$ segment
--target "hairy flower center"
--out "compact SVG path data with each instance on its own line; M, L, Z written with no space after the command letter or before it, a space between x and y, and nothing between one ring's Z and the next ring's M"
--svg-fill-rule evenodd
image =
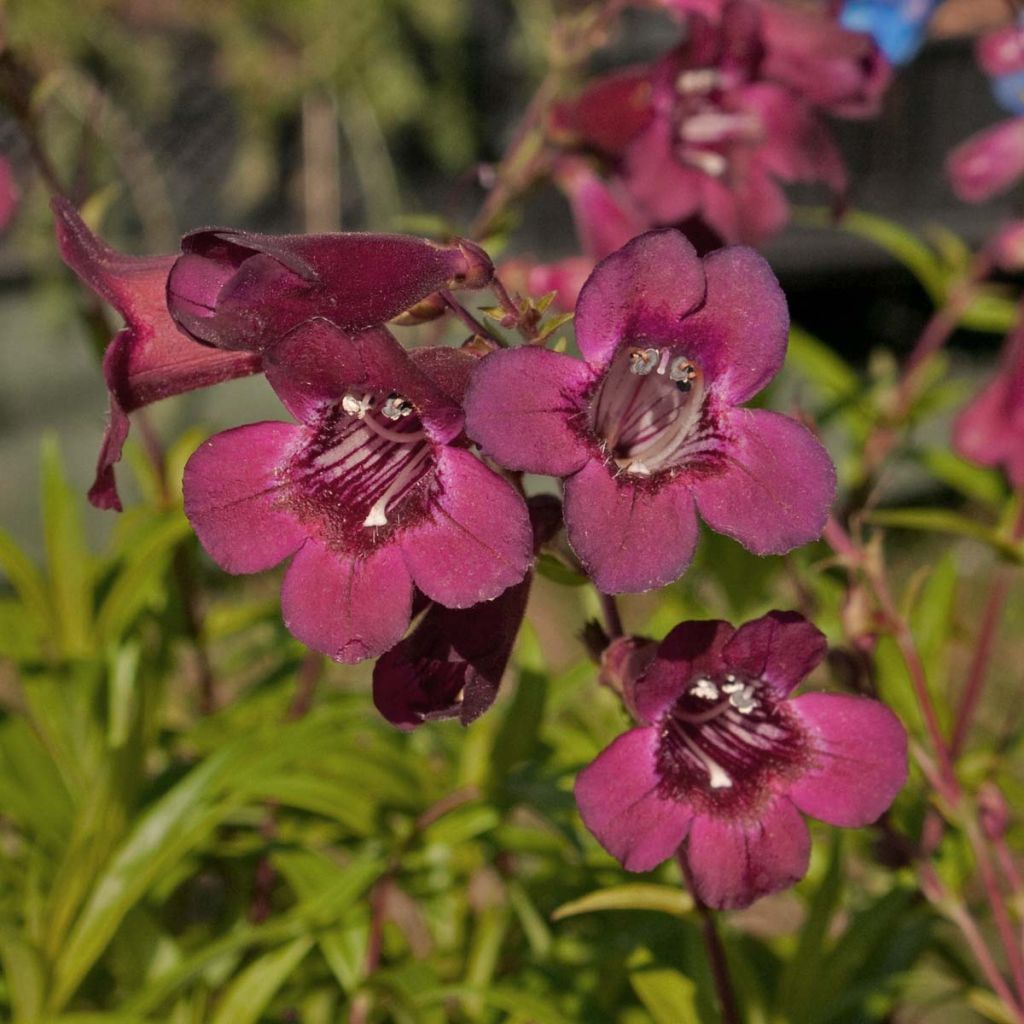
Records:
M626 473L646 477L676 465L705 449L709 434L702 422L704 390L703 376L698 365L686 357L673 353L667 348L636 346L626 348L617 355L595 395L590 410L590 426L618 467Z
M323 522L327 541L362 545L368 538L404 517L422 482L431 475L434 465L433 447L412 404L398 394L380 395L348 394L322 414L307 445L298 453L291 466L293 503L298 511Z
M720 678L701 677L694 681L661 720L656 762L662 796L691 804L701 811L753 812L769 794L772 783L790 778L806 763L810 749L802 729L763 681L728 673Z

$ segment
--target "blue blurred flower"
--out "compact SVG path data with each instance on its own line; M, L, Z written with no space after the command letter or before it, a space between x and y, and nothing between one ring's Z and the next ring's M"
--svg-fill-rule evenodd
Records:
M871 34L887 58L894 64L905 64L915 56L924 41L929 21L942 0L846 0L840 18L841 22L846 28Z
M1024 114L1024 71L1016 72L995 77L991 81L992 91L997 103L1005 110L1011 114L1020 115Z

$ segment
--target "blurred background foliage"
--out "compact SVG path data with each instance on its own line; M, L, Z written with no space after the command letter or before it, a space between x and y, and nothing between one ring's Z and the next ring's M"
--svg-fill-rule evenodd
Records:
M202 556L180 509L181 466L208 430L280 414L262 380L241 381L146 412L162 451L132 443L133 501L116 520L86 507L83 496L102 427L103 388L78 289L56 260L46 198L23 127L37 127L53 176L118 243L136 251L172 251L181 230L210 221L281 230L378 227L429 231L465 222L481 198L476 164L496 159L542 65L556 9L545 0L509 4L452 0L212 0L10 0L4 5L0 147L15 167L23 202L0 251L1 417L0 660L0 1018L19 1024L332 1024L336 1022L691 1024L715 1020L714 997L696 919L671 865L641 879L622 872L580 826L571 792L574 774L627 725L615 696L598 688L577 636L597 610L591 591L554 557L542 563L521 644L498 705L468 731L448 722L403 735L379 719L369 700L369 668L328 665L293 641L280 624L276 578L228 579ZM906 841L918 839L930 797L918 774L880 827L841 836L819 829L810 874L796 889L729 916L726 939L750 1024L1013 1021L982 985L951 919L979 901L974 860L961 833L949 828L935 859L943 882L959 901L938 909L922 897ZM766 402L814 415L836 457L847 496L867 483L864 445L892 416L897 364L892 357L963 276L981 224L954 223L960 233L909 230L881 217L854 217L838 232L811 212L772 252L804 329L794 329L787 367ZM943 431L977 376L970 358L957 349L937 364L910 417L870 521L883 526L900 608L917 635L941 717L948 722L974 642L974 617L995 567L1023 560L1005 536L1016 509L1001 479L949 455ZM705 532L693 570L661 595L625 602L626 626L659 637L683 617L751 618L773 607L800 608L827 632L834 649L811 685L882 694L919 736L918 712L899 653L884 641L875 655L856 646L857 598L823 546L759 560L725 538ZM998 646L979 737L962 766L970 785L998 773L1011 806L1022 806L1019 634ZM905 220L941 213L941 194L894 181L877 152L905 152L907 111L898 92L861 167L860 199L872 210L923 195ZM989 354L1015 314L1008 282L975 299L959 336ZM518 242L555 256L573 248L565 209L541 193ZM963 94L963 42L938 45L899 89L904 99L942 76ZM963 135L985 117L980 89L971 108L952 104L936 130ZM920 162L902 173L936 178L938 139L922 128ZM634 53L663 38L664 22L637 21ZM1024 621L1018 587L1006 620Z

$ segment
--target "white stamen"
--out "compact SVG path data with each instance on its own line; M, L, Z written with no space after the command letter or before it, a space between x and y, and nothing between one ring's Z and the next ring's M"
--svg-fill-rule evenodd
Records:
M728 160L720 154L712 151L691 150L684 153L683 158L684 162L713 177L722 177L728 169Z
M649 348L647 349L636 349L631 352L629 356L630 364L629 368L631 373L641 376L648 375L657 364L659 356L659 350L655 348Z
M430 455L431 447L426 443L416 454L412 456L393 481L380 496L371 508L363 522L363 527L373 527L386 525L388 521L386 513L389 502L406 487L415 476L420 464Z
M651 475L651 471L640 459L634 459L626 465L625 470L627 474L647 477Z
M727 677L725 678L733 680L722 685L722 691L727 694L734 694L738 693L744 689L744 684L735 680L735 677Z
M748 714L757 707L758 703L754 698L755 687L749 684L742 687L740 692L733 692L730 697L730 702L734 708L742 714Z
M705 678L700 678L695 686L692 687L689 692L693 695L706 700L715 700L719 698L719 690L712 680Z
M721 766L709 758L706 759L710 778L710 785L712 789L731 788L733 783L730 777Z
M372 399L365 395L362 399L350 394L346 394L341 401L341 407L343 411L360 419L362 419L372 404Z
M718 87L722 81L722 75L715 69L708 68L682 72L677 78L675 84L677 91L684 94L696 94L709 92Z
M385 401L382 407L381 411L384 416L391 420L397 420L408 416L412 413L413 409L412 403L401 396L396 394L392 394Z

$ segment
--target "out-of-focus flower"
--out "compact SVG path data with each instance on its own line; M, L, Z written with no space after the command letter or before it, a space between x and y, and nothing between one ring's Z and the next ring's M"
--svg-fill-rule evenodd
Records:
M1024 24L1017 22L984 35L977 41L976 54L980 67L990 76L993 95L999 105L1009 113L1017 115L1024 114Z
M488 455L507 468L564 477L565 517L570 544L600 589L610 593L648 590L679 578L690 562L697 539L697 510L712 528L734 537L757 554L780 553L820 536L834 492L836 474L827 453L806 428L784 415L738 407L766 386L782 365L787 341L788 316L784 297L767 263L754 251L736 246L713 252L702 261L681 233L668 229L644 234L601 262L583 287L576 310L576 336L585 362L537 347L493 352L477 366L466 399L467 431Z
M523 579L532 559L531 531L524 501L511 486L458 444L464 418L455 393L466 374L452 362L473 358L451 349L407 353L383 327L350 336L320 318L304 324L263 354L267 377L284 404L300 423L263 422L220 433L201 446L188 462L184 479L185 511L206 550L220 566L231 573L258 573L293 555L282 587L282 613L287 626L302 642L341 661L354 662L383 653L400 640L410 621L414 586L429 599L450 608L463 608L494 598Z
M1005 271L1013 273L1024 270L1024 221L1016 220L1003 225L994 235L989 242L987 247L997 267Z
M109 394L109 418L99 456L95 481L89 492L89 499L96 507L121 509L113 468L119 460L129 428L128 413L161 399L260 371L260 358L253 353L218 351L196 343L179 331L166 310L166 280L177 255L136 257L117 252L90 231L72 204L59 196L51 200L60 251L65 262L94 293L116 309L126 324L112 339L103 358L103 370Z
M941 4L941 0L845 0L840 17L842 25L849 29L870 34L875 39L885 56L893 63L899 65L906 64L916 56L925 40L931 18Z
M685 622L675 628L660 645L651 665L633 684L633 698L640 725L616 739L577 777L576 798L584 824L629 871L648 871L677 853L686 859L699 899L715 908L738 908L797 882L806 873L811 842L800 812L837 826L860 827L879 818L907 779L907 738L900 721L881 703L861 697L815 693L790 698L790 693L820 661L826 650L825 637L796 613L773 612L737 629L722 621Z
M206 229L184 236L181 256L173 266L167 284L168 309L178 326L195 339L219 348L260 351L312 317L324 317L346 332L356 332L386 322L444 287L482 287L489 282L493 270L489 257L474 243L459 239L447 246L411 236L358 233L282 236L261 235L228 229Z
M1018 324L1005 341L998 370L992 380L960 414L954 424L953 439L954 449L963 457L984 466L1001 467L1015 488L1024 487L1024 325Z
M768 79L763 70L772 62L795 79L816 83L814 91L839 108L856 106L845 76L833 89L821 52L803 65L793 57L796 32L790 14L771 13L749 0L730 0L718 25L694 17L686 41L652 67L631 68L599 79L576 100L557 107L552 124L552 135L566 145L590 149L611 161L614 172L645 225L675 225L697 216L725 240L758 243L779 230L788 218L788 206L779 182L823 181L838 195L845 190L846 177L842 161L811 103L791 87ZM767 47L768 26L778 41L775 51ZM837 66L847 71L850 60L836 57Z
M524 579L490 601L462 609L450 609L434 603L408 636L378 660L373 671L373 696L376 707L393 725L409 730L427 721L457 717L466 726L486 711L494 701L525 614L533 574L528 572ZM552 537L561 524L560 502L551 495L541 495L528 500L535 550Z
M20 194L10 163L6 158L0 157L0 231L4 230L13 218L18 206Z
M957 197L967 202L981 202L1005 191L1015 184L1024 172L1024 116L1003 121L974 135L954 149L948 156L946 170Z

